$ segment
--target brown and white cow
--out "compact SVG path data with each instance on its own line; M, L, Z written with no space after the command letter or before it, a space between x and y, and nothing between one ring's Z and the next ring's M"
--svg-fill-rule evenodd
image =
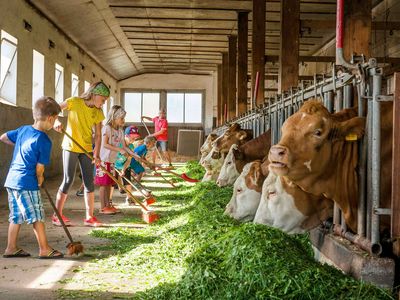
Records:
M209 154L212 148L212 144L218 137L218 135L214 133L210 133L203 144L200 148L201 157L199 161L199 164L202 165L206 156Z
M263 181L266 179L262 172L261 167L261 161L255 161L245 165L241 174L234 183L233 194L230 201L226 207L225 213L235 219L243 222L252 221L259 205L261 194Z
M235 123L230 126L225 132L222 136L218 137L212 144L212 148L210 152L204 159L202 164L206 170L206 174L203 178L203 181L213 180L214 182L218 177L219 173L223 163L224 158L229 150L232 144L242 144L251 139L253 135L247 130L240 129L240 125Z
M270 165L270 171L285 177L305 191L318 196L322 195L336 202L343 212L346 222L351 230L356 231L357 225L358 179L357 173L358 149L357 140L364 134L365 119L358 117L349 118L348 111L331 114L320 102L309 100L297 112L287 119L282 128L282 136L278 144L271 147L269 155ZM388 106L384 111L382 136L387 140L382 145L382 172L390 172L391 136L388 132L391 128L390 108ZM382 200L390 199L390 181L388 186L386 182L382 182Z
M218 177L217 181L217 185L221 187L229 185L232 185L239 176L243 169L244 165L252 161L262 159L268 155L269 149L271 145L271 131L269 130L258 137L247 142L241 145L233 144L230 149L225 159Z
M269 172L268 176L263 183L261 199L254 218L255 223L265 224L279 229L289 234L294 234L307 232L316 227L333 214L333 202L325 197L317 196L307 193L302 190L296 185L288 181L284 176L278 176L272 172Z

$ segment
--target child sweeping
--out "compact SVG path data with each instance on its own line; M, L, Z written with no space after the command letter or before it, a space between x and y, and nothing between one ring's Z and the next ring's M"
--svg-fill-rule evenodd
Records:
M0 138L2 142L14 146L13 156L8 174L4 185L7 189L9 206L10 211L7 248L2 256L6 258L21 257L27 257L31 255L17 246L18 236L22 223L32 224L35 235L39 245L39 258L46 259L62 258L63 254L49 246L45 231L43 205L39 188L43 182L44 178L43 176L45 165L49 164L52 144L48 136L45 132L51 129L58 116L61 111L60 107L55 100L49 97L42 97L35 102L33 109L34 125L23 126L3 134Z
M133 155L133 152L128 147L125 140L123 128L125 121L126 112L120 105L114 105L109 111L106 123L102 130L102 140L100 152L101 166L111 173L114 173L114 164L116 160L118 152L124 155ZM101 208L100 212L104 214L114 214L119 211L113 206L111 196L112 194L114 181L98 166L96 168L95 184L100 186L99 192Z
M131 181L131 169L129 164L130 162L127 155L119 152L115 163L115 169L119 171L123 174L125 178ZM133 151L136 146L138 146L138 142L140 139L140 135L137 126L128 126L125 130L125 143L129 146L127 147ZM130 184L123 178L119 178L118 172L116 175L121 183L130 192L132 192L132 188ZM134 204L127 194L126 200L126 204L129 205ZM126 192L120 188L120 193L123 194Z

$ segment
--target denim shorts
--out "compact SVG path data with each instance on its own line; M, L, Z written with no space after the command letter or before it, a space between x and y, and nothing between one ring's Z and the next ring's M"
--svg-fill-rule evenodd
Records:
M161 151L167 151L167 146L168 142L166 141L156 141L158 142L156 144L157 148L161 149Z
M25 223L32 224L38 221L44 222L44 210L40 192L39 190L18 190L10 188L7 188L10 213L9 216L9 223L20 224Z

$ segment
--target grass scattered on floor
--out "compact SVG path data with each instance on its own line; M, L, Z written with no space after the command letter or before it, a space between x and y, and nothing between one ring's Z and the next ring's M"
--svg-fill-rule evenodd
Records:
M171 299L391 299L390 295L382 290L355 280L332 267L315 262L307 235L289 236L275 229L252 223L240 224L223 215L223 211L231 196L232 188L220 188L212 183L199 183L193 186L182 182L180 187L174 190L159 191L155 193L160 206L157 210L161 217L159 221L143 229L116 228L91 231L94 237L108 238L111 243L91 250L113 253L107 257L95 260L76 272L81 276L76 279L86 284L87 288L79 291L61 290L59 294L63 299L84 298ZM127 224L133 220L126 219Z

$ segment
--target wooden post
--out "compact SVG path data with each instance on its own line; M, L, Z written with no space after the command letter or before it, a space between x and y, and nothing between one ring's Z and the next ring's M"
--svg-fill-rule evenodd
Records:
M265 54L265 27L266 5L266 0L253 0L253 7L252 11L253 15L252 26L252 73L251 71L252 93L250 94L254 95L254 91L257 71L259 74L259 81L260 83L258 87L257 98L252 105L252 109L255 105L264 103L264 94L265 64L264 60Z
M391 223L391 238L396 239L393 245L393 251L395 255L400 256L400 235L400 178L399 174L400 166L400 73L394 73L394 90L393 113L393 141L392 164L392 197L391 206L392 210Z
M228 102L227 106L228 112L228 120L234 118L236 114L236 76L237 66L236 68L237 62L237 35L230 35L228 38L229 43L228 54L229 65L228 89Z
M217 126L221 126L223 123L222 119L223 115L222 93L222 84L223 80L222 75L222 66L220 63L217 67Z
M371 41L371 25L372 21L371 8L371 0L355 0L351 1L345 1L344 30L343 48L344 56L347 61L350 61L352 53L355 53L359 55L364 54L368 59L370 56L370 49L369 45Z
M239 115L247 111L247 83L248 61L248 12L239 12L238 15L238 64L237 87L237 94L236 115Z
M299 39L300 17L300 0L281 0L281 21L280 48L279 64L280 63L278 82L278 94L288 90L292 87L297 87L298 83L299 71Z
M222 112L222 116L221 120L223 125L227 120L226 115L225 113L227 104L228 92L228 53L223 51L222 56L222 99L221 103L222 105L222 109L221 114Z

